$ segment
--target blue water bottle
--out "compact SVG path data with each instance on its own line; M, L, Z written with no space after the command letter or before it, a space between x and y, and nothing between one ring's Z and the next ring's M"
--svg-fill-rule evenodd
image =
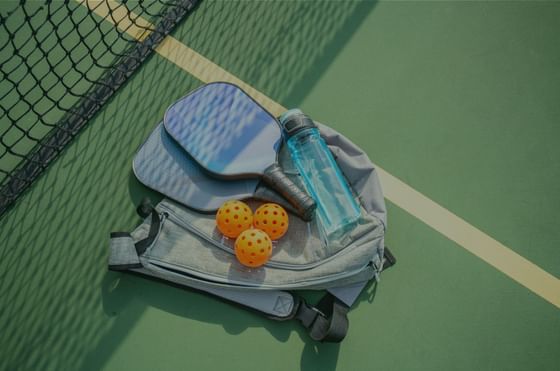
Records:
M292 158L304 181L305 186L309 194L313 197L317 204L317 216L328 238L341 237L354 228L360 215L360 208L354 199L345 179L325 142L321 137L318 128L311 119L298 109L293 109L284 113L280 118L286 141Z

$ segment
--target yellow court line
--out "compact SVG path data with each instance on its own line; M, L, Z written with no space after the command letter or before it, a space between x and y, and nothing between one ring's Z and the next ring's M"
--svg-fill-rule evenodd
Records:
M109 21L118 27L121 31L125 32L137 40L142 41L150 34L150 30L154 29L154 25L132 12L124 5L113 0L75 0L80 4L87 7L90 10Z
M414 189L378 166L376 166L386 198L398 206L506 275L560 309L560 280L475 227ZM278 116L287 109L206 58L169 35L162 42L155 51L204 83L215 81L226 81L234 83L241 87L273 114ZM79 1L100 16L112 22L108 16L111 9L124 8L124 6L112 0L102 2L106 5L99 6L100 1ZM133 37L144 34L145 30L123 16L115 25ZM131 15L136 22L145 26L149 23L135 15Z
M494 239L443 207L376 165L384 193L386 198L398 206L495 268L559 308L560 308L560 280L525 258Z

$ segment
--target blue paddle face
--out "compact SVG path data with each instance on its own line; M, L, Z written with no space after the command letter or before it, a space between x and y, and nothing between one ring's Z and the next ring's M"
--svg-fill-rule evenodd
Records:
M236 86L226 83L213 83L201 87L172 105L166 112L164 121L165 129L198 163L212 173L225 177L253 177L261 175L267 167L275 163L281 140L281 131L276 119Z

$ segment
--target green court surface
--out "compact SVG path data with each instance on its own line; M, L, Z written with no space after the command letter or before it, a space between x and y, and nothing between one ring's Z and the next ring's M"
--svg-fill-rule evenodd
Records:
M139 222L134 208L144 196L160 198L137 182L131 170L132 156L173 101L202 83L159 55L154 54L66 149L63 154L0 221L0 370L557 370L560 363L560 309L389 202L388 243L399 262L384 274L378 287L368 287L350 313L350 331L342 344L317 344L295 323L278 323L206 296L137 277L106 270L109 232L133 229ZM175 38L286 107L300 107L315 119L333 127L362 147L376 164L553 275L560 278L560 160L560 42L560 2L457 1L315 2L206 1L172 34Z

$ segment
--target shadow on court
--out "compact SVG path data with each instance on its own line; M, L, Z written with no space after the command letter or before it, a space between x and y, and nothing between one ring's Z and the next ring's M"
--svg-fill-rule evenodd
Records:
M157 200L160 196L139 184L131 173L131 162L135 151L162 117L166 107L201 83L160 57L152 57L95 118L11 211L0 220L0 282L2 343L0 349L0 370L101 369L148 308L152 307L197 321L220 324L228 334L239 334L251 327L266 328L277 341L285 342L295 331L305 344L301 357L301 369L331 370L336 368L339 345L314 343L297 323L274 322L208 297L130 275L108 272L106 266L109 231L129 230L140 223L134 208L145 195ZM218 64L286 106L295 106L303 99L375 5L371 2L354 2L341 6L335 2L318 3L203 2L193 16L175 33L176 37ZM375 291L371 286L362 296L360 301L372 301ZM311 302L318 298L318 293L306 293Z
M221 325L226 332L231 335L240 334L249 328L256 327L267 329L274 338L281 342L286 342L295 331L305 344L301 356L301 370L334 370L336 367L340 344L320 343L311 340L303 327L294 321L278 322L264 318L245 309L228 303L224 300L173 285L165 284L158 280L140 278L135 275L117 273L108 271L105 276L102 284L104 313L109 316L117 316L122 313L115 325L106 335L95 350L90 353L84 364L90 369L99 369L127 334L147 307L155 308L184 318ZM377 286L371 282L365 289L355 307L359 306L362 302L373 303ZM304 297L311 302L317 302L322 293L314 292L305 292ZM196 334L185 332L184 337L189 338Z

